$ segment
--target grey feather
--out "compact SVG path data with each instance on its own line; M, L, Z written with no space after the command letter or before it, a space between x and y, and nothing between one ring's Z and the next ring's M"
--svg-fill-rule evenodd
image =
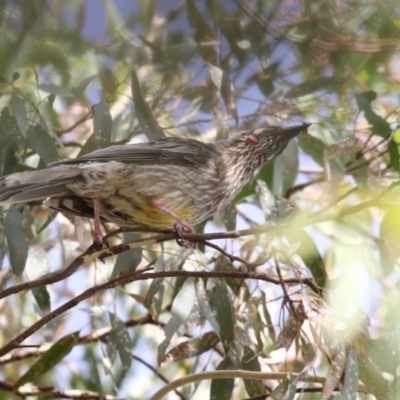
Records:
M189 166L203 165L209 161L216 152L214 145L206 144L193 139L168 138L164 138L154 142L143 143L121 146L114 146L95 151L78 158L51 163L50 166L78 164L89 162L100 162L117 161L129 164L139 164L143 165L160 164L169 164Z

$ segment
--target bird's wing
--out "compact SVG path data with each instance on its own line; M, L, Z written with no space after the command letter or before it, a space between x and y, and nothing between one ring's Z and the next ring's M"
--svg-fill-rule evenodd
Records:
M117 161L126 163L141 164L169 164L189 166L202 165L208 162L216 151L213 145L206 144L193 139L164 138L153 142L119 146L114 146L94 151L78 158L51 163L50 166L72 164L79 164L89 162L100 162Z

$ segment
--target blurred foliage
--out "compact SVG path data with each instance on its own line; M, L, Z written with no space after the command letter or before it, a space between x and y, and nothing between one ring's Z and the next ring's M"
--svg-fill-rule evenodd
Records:
M305 122L312 123L308 136L300 137L272 164L265 165L225 211L199 227L198 232L267 227L236 239L218 240L219 249L200 244L196 250L179 248L175 242L143 246L115 257L85 263L77 272L55 284L20 290L16 286L64 269L91 245L91 224L85 221L57 216L36 204L2 208L0 227L0 366L0 398L17 399L21 393L32 398L52 397L78 398L150 398L159 388L181 377L194 377L203 370L215 374L175 390L165 398L197 399L294 398L301 392L301 399L366 398L390 399L400 397L398 378L400 332L399 297L399 164L400 7L397 1L265 0L239 1L206 0L114 2L110 0L95 1L2 0L0 4L0 175L43 168L53 160L81 155L98 148L167 136L191 137L206 141L218 140L239 131L266 125L290 125ZM134 283L101 289L110 279L138 272L152 261L155 273L170 272L170 278L137 277ZM135 234L123 234L123 241L136 240ZM202 270L217 274L213 277L199 275ZM228 371L233 375L223 379L217 374ZM111 238L110 244L120 244L121 238ZM49 309L58 311L48 321Z

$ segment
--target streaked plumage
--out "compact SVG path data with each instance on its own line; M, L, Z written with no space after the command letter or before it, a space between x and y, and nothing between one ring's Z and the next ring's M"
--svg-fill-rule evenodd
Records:
M93 218L93 198L100 199L100 216L103 221L113 222L125 227L139 226L154 229L167 229L175 227L177 220L153 205L159 203L166 209L191 225L197 224L211 216L217 211L225 208L261 164L274 158L281 153L291 139L307 129L307 124L288 128L270 127L260 128L211 144L206 144L193 139L164 138L153 142L121 146L116 146L95 151L78 158L52 163L47 169L10 175L0 179L0 204L27 202L47 198L45 205L53 209L66 213Z

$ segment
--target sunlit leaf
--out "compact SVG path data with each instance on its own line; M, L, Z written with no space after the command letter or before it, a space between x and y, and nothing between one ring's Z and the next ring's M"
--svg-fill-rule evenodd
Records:
M341 351L341 352L332 357L331 364L321 395L321 400L328 400L332 394L334 390L338 387L340 379L345 369L346 365L346 355L345 351Z
M345 377L343 387L343 392L342 392L344 400L356 400L357 398L358 385L359 375L357 355L354 349L350 348L349 353L348 351L345 373Z
M382 373L382 370L368 357L362 354L358 353L357 356L358 356L359 378L363 382L369 393L373 394L377 400L385 400L391 398L390 393L390 387L389 382Z

